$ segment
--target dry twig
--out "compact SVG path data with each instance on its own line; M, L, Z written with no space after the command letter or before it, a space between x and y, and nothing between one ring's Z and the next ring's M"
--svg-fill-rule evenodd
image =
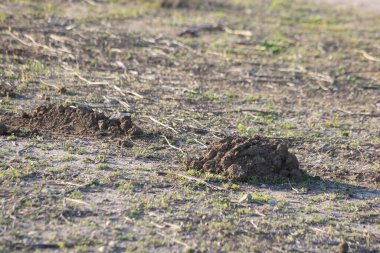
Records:
M165 228L171 228L175 230L180 230L181 228L181 227L175 224L173 224L165 222L164 223L163 225L156 223L152 221L151 220L151 224L158 228L162 229Z
M151 120L155 123L160 125L166 128L171 130L172 131L177 134L179 134L179 132L173 128L165 124L150 116L147 116L147 118Z
M365 58L368 60L378 62L380 62L380 58L375 57L370 55L366 52L363 50L358 50L358 52L360 52L363 56Z
M192 248L191 246L187 244L172 237L169 237L162 233L158 232L157 234L161 235L162 236L167 239L171 240L176 243L181 245L189 249Z
M118 86L114 85L114 87L113 85L114 89L118 91L121 95L125 96L127 95L123 92L126 92L128 94L133 95L141 99L145 99L143 98L145 97L133 91L128 90L124 91L121 90Z
M78 77L81 80L85 82L89 85L109 85L109 83L105 81L95 82L89 80L85 78L78 74L79 73L74 72L74 76Z
M24 34L24 37L28 39L31 43L29 43L24 40L23 40L16 35L9 31L7 31L6 34L10 36L17 41L25 46L30 47L34 47L44 49L44 50L54 54L65 53L63 54L68 54L69 58L74 59L76 59L75 58L68 49L64 50L60 49L55 49L46 45L36 42L33 37L29 36L31 35Z
M170 147L179 151L182 153L183 153L185 152L181 149L171 144L170 142L165 135L162 135L162 136Z
M70 202L86 206L88 208L92 209L92 205L88 203L81 200L75 199L70 198L66 197L65 200Z
M210 188L216 190L226 191L227 190L226 188L217 186L209 183L202 179L198 178L183 174L179 173L169 172L164 172L160 171L159 173L161 174L168 175L172 175L181 177L191 181L195 181L201 183Z
M375 117L380 117L380 113L355 113L347 110L341 109L336 109L336 111L339 111L344 113L348 115L355 116L360 116Z

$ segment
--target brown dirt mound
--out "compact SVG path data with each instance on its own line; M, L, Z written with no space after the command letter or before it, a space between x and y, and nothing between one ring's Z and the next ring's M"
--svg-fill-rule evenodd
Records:
M96 112L87 107L76 107L57 105L38 106L31 114L23 112L16 114L7 112L3 113L0 113L0 134L5 134L25 132L33 132L41 134L87 136L107 136L136 135L140 134L141 130L133 124L131 118L128 116L124 116L120 118L110 118L101 113Z
M240 137L229 137L213 142L201 157L197 158L190 158L186 163L187 169L196 169L205 172L216 173L225 175L230 179L242 181L254 176L265 178L287 177L298 181L302 180L304 173L299 168L299 164L296 156L288 152L287 146L280 142L264 138L256 135L254 138Z
M225 7L226 5L225 1L211 0L149 0L150 2L157 3L162 7L160 8L175 9L197 9L208 10L222 7L224 6Z
M162 0L160 3L161 7L164 8L187 8L191 7L192 4L191 3L189 0Z

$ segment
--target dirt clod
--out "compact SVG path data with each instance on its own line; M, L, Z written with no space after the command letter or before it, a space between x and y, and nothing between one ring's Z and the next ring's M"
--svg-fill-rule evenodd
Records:
M339 248L338 251L340 253L348 253L349 247L347 243L347 242L344 241L340 243L338 247Z
M121 118L110 118L101 113L96 112L87 107L75 107L59 105L44 105L38 107L31 113L22 112L15 114L7 112L5 113L0 113L0 119L4 124L4 129L8 129L12 132L17 132L26 130L43 134L64 135L74 135L79 136L83 135L92 136L110 136L133 135L137 135L141 133L141 129L134 125L130 117L125 115ZM0 125L0 134L5 134L6 130L2 130Z
M191 158L187 160L186 165L187 169L196 169L205 172L215 173L224 175L231 179L241 181L253 176L265 178L286 177L291 178L297 181L301 181L304 174L300 169L298 161L295 155L288 152L288 148L285 144L259 136L252 137L254 138L242 137L229 137L213 142L201 157L197 158Z
M59 88L58 92L61 94L67 94L67 89L64 87L60 87L62 88Z
M7 133L7 128L5 124L0 123L0 135L3 135Z

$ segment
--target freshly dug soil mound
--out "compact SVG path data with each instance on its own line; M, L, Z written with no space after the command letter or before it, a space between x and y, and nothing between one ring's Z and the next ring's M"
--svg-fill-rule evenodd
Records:
M184 9L195 8L199 8L201 7L203 2L204 2L206 1L203 0L159 0L159 3L162 8L170 8L177 9L175 8ZM156 2L158 1L156 0L155 0Z
M128 115L120 118L109 118L102 113L98 113L87 107L73 107L58 105L44 105L36 108L35 111L30 114L23 112L19 114L8 113L0 113L0 134L18 133L28 131L42 134L71 135L79 136L83 135L94 136L107 136L136 135L142 132L141 130L133 124L131 119Z
M190 158L186 163L187 169L196 169L205 172L216 173L226 175L229 179L243 181L250 177L255 176L263 178L289 177L297 181L301 181L304 174L299 168L299 164L296 156L288 152L287 146L280 142L264 138L256 135L254 138L240 137L229 137L213 142L201 157L197 158Z
M178 9L197 9L208 10L222 7L226 6L226 1L214 0L148 0L148 1L156 3L158 2L161 7L161 8Z

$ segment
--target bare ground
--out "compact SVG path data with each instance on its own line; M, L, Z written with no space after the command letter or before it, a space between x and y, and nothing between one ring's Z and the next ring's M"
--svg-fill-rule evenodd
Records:
M337 6L341 8L344 8L359 11L372 13L378 15L380 15L380 1L378 0L312 0L311 2L317 3L318 4L325 3Z
M5 130L0 138L0 251L128 252L266 252L338 252L345 241L353 252L378 252L380 248L380 129L380 56L379 17L374 14L338 10L330 7L289 0L259 1L184 1L172 7L161 1L39 1L12 0L0 2L0 113L19 115L32 112L40 105L59 104L73 109L91 108L108 119L126 116L144 132L141 136L121 135L91 136L78 132L51 135L24 127L13 134ZM286 143L307 174L300 183L289 180L263 179L253 176L243 182L230 181L225 176L184 169L183 163L187 158L201 155L211 142L234 134L250 137L258 134Z

